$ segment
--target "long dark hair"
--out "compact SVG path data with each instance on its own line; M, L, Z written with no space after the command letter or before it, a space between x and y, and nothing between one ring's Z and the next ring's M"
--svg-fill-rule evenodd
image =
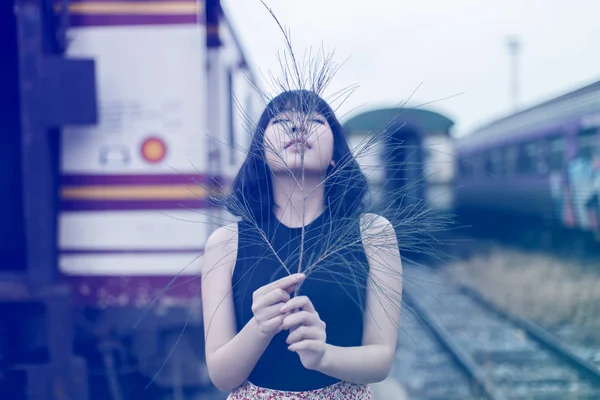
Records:
M329 166L326 172L325 190L325 205L336 218L350 218L365 209L368 190L367 180L353 156L347 142L342 126L329 105L314 92L306 90L295 90L281 93L270 102L263 112L254 131L247 157L241 167L231 186L231 191L225 203L226 209L234 215L246 219L251 218L257 222L273 215L274 201L270 168L265 160L264 133L271 119L284 111L293 111L307 113L319 113L325 117L333 133L333 158L335 166Z

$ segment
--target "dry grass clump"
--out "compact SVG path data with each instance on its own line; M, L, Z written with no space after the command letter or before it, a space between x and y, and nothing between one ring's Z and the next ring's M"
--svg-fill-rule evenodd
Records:
M452 279L476 290L488 299L518 315L524 316L545 327L552 328L567 324L573 325L586 336L600 345L600 338L597 333L600 329L600 264L593 268L585 268L572 262L560 260L553 256L536 252L527 252L495 246L491 246L488 251L476 254L467 261L454 263L451 268Z

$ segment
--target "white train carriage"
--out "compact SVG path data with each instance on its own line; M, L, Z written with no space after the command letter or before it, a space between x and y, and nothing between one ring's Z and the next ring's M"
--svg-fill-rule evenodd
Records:
M395 202L398 207L419 204L427 204L436 209L445 212L451 210L454 178L454 151L450 134L454 122L443 114L422 109L408 108L381 108L359 113L353 116L343 123L352 148L361 153L359 163L367 174L375 195L374 202Z
M60 226L59 230L60 270L75 286L76 295L83 303L104 306L146 305L152 293L164 288L175 275L199 276L202 247L212 227L206 214L216 213L207 202L208 193L203 186L214 188L229 181L242 162L242 152L233 148L247 145L246 126L234 104L234 95L252 114L257 95L252 86L253 78L242 50L230 24L216 1L175 1L105 2L84 0L70 3L69 57L90 57L96 60L100 122L94 126L65 128L62 134ZM187 297L197 295L199 280L188 279L188 284L178 285L161 296L163 301L177 295Z
M115 370L106 372L106 377L119 376L119 371L136 370L146 384L159 372L153 382L164 390L211 385L202 361L204 352L200 303L200 275L203 246L222 212L211 206L208 197L213 190L225 190L243 160L243 151L228 148L247 148L248 142L245 122L235 106L234 95L251 119L256 120L258 94L244 53L218 0L176 0L102 1L80 0L69 3L70 20L68 58L82 57L95 59L100 122L92 126L71 126L63 128L61 141L59 233L59 270L63 279L72 287L76 308L86 311L79 314L78 324L83 351L91 370L108 367L95 364L94 360L113 356L110 350L101 357L95 353L115 345L102 333L89 340L89 332L112 332L117 334L117 346L130 355L107 363ZM123 379L110 382L112 395L116 396Z

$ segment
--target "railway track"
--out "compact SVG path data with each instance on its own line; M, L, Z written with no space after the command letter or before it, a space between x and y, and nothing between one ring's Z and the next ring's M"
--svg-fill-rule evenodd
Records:
M396 361L393 366L390 376L401 384L405 390L407 399L416 400L475 400L483 397L475 395L477 391L467 376L457 369L455 361L450 353L439 342L426 325L417 317L410 312L403 311L396 355Z
M529 322L509 314L489 303L468 289L444 285L443 279L429 269L405 271L405 304L418 315L421 322L429 331L429 335L434 337L439 347L443 348L470 383L471 398L503 399L542 399L546 400L571 399L600 399L600 371L596 366L576 354L553 336ZM449 396L432 397L417 395L411 398L427 400L446 398L454 398ZM465 386L460 381L456 381L457 386Z

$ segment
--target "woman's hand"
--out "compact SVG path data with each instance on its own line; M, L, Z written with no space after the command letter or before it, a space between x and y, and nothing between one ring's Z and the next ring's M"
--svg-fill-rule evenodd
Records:
M299 310L288 315L284 318L282 328L291 330L287 340L289 350L297 352L304 367L313 370L317 370L321 365L325 356L326 346L326 325L320 318L308 296L297 296L286 303L279 311L285 313L294 310Z
M296 285L305 278L305 274L293 274L280 279L257 289L253 294L253 298L252 311L257 324L258 330L265 335L272 336L283 330L282 324L287 312L281 312L282 307L290 298L290 293L295 289Z

